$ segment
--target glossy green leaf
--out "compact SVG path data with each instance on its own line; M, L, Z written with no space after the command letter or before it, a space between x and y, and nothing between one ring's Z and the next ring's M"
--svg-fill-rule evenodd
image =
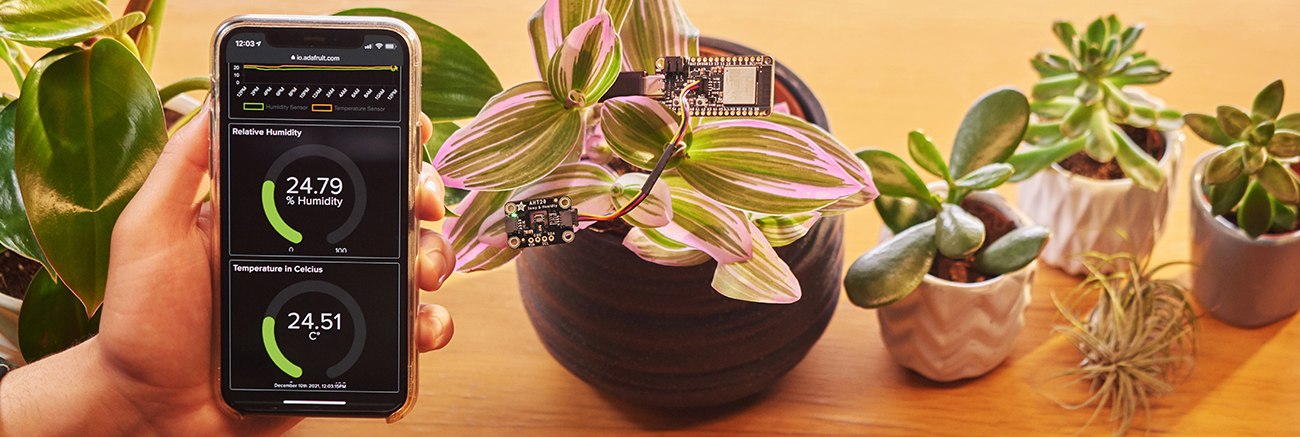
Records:
M1296 206L1285 204L1274 198L1271 199L1272 213L1272 221L1269 230L1270 233L1280 234L1289 232L1295 227L1297 220L1297 210Z
M107 274L111 233L117 218L148 175L167 139L161 105L152 79L134 55L114 39L101 39L91 48L55 52L38 62L26 79L16 117L15 160L22 196L33 230L53 269L83 301L87 313L92 313L102 301Z
M672 112L663 104L650 98L641 96L612 98L603 103L600 110L601 131L613 152L625 161L644 170L652 170L666 147L675 137L680 126L680 116ZM669 159L665 169L671 169L679 165L685 155L678 153ZM682 143L691 144L692 134L688 128Z
M39 245L31 227L19 188L14 157L15 117L18 111L18 105L10 103L0 113L0 245L24 257L39 261L44 265L46 273L54 274Z
M405 22L415 30L420 40L422 62L421 67L422 87L420 94L423 111L435 122L459 120L474 117L493 96L503 91L501 83L488 65L474 49L460 38L445 29L422 18L409 14L381 8L359 8L340 12L334 15L359 16L382 16L396 18Z
M1255 175L1257 182L1267 190L1276 199L1284 203L1293 205L1300 204L1300 183L1294 173L1274 159L1269 158L1261 169Z
M874 182L881 195L896 197L906 197L929 202L932 196L925 184L906 162L897 156L887 151L872 149L864 149L854 154L860 159L871 169Z
M0 4L0 37L36 47L59 47L79 42L91 37L113 22L113 15L106 4L93 0L52 0L24 1L10 0Z
M743 213L715 201L694 190L678 186L672 186L672 204L673 212L672 223L656 230L666 237L705 252L721 264L726 264L744 261L751 257L753 248L752 238L749 234L749 222Z
M540 178L559 166L574 149L579 147L585 125L582 111L565 109L564 105L552 97L546 85L541 82L528 82L516 86L492 98L484 109L475 119L452 135L437 153L433 162L448 187L478 190L508 190L520 187Z
M711 284L716 291L730 298L743 301L762 303L793 303L801 298L801 288L798 280L787 265L776 253L753 223L749 223L751 237L753 241L753 255L750 259L740 262L718 265Z
M1267 144L1267 149L1270 154L1277 157L1291 157L1300 156L1300 131L1290 130L1276 130Z
M933 175L944 178L948 178L948 168L938 150L929 137L919 130L916 130L909 133L908 138L908 150L911 157L914 162L923 169Z
M76 345L97 333L102 312L95 313L93 317L88 317L85 308L74 293L63 285L54 281L43 269L38 272L27 290L19 320L19 346L26 361L31 363L51 354L59 352Z
M1248 145L1243 150L1242 158L1244 170L1246 173L1254 175L1265 165L1268 159L1268 155L1263 147Z
M1020 227L1006 234L975 255L975 263L976 269L983 273L996 276L1016 271L1026 266L1036 258L1049 239L1050 233L1047 228L1037 225L1031 225Z
M799 214L776 216L767 216L758 218L753 221L759 231L773 247L782 247L790 244L805 236L823 215L818 212L808 212Z
M596 104L616 79L621 66L622 48L615 28L609 15L603 12L573 29L553 55L546 71L545 79L554 98L569 107L575 106L584 107Z
M1237 178L1243 172L1242 155L1246 146L1239 144L1227 148L1221 153L1212 157L1206 168L1205 181L1209 184L1219 184L1231 181Z
M1207 194L1211 205L1211 216L1219 216L1228 213L1239 204L1252 180L1249 174L1241 173L1235 178L1227 183L1210 186Z
M667 238L653 229L644 229L635 227L628 231L622 244L639 257L647 261L662 265L679 267L692 266L702 264L713 259L707 253Z
M22 82L26 74L18 55L24 50L16 43L0 38L0 57L9 68L14 79L18 83Z
M1256 120L1276 120L1281 112L1284 96L1284 86L1282 80L1278 79L1266 86L1256 97L1252 106L1252 118Z
M1229 146L1238 140L1228 137L1220 128L1218 120L1213 116L1197 113L1186 113L1184 117L1185 124L1199 137L1206 141L1216 145L1225 146Z
M1253 124L1248 116L1241 110L1235 107L1225 105L1217 107L1217 119L1221 129L1228 137L1240 140Z
M1151 191L1157 191L1165 178L1156 161L1138 146L1117 126L1112 126L1109 133L1113 139L1119 146L1115 158L1127 177L1138 187Z
M1065 117L1074 107L1078 106L1078 100L1072 97L1059 97L1046 101L1033 101L1031 104L1031 111L1040 117L1050 120L1061 119Z
M940 253L949 258L960 259L973 254L983 245L986 235L984 223L957 205L944 203L936 219L935 243Z
M111 22L110 24L99 30L99 34L110 37L119 37L126 36L127 32L144 22L146 17L143 12L135 11L124 15Z
M971 191L989 190L998 187L1007 181L1013 174L1015 170L1012 165L1005 163L995 163L979 168L960 179L955 182L955 186Z
M623 71L642 71L653 74L657 59L666 56L682 56L693 57L698 56L699 30L693 26L679 3L675 0L639 0L633 2L628 14L628 18L620 29L619 35L622 41L624 50Z
M936 218L937 212L928 204L912 198L881 195L875 199L874 204L885 225L896 234L923 222Z
M1029 120L1029 104L1025 96L1016 90L1008 88L998 88L984 95L969 109L957 131L951 156L949 172L953 179L959 179L975 169L997 162L1003 162L1013 154L1024 135Z
M650 194L634 209L621 218L633 226L643 228L656 228L664 226L670 223L673 216L673 211L671 203L671 191L668 185L656 183ZM616 189L612 196L613 208L618 209L627 204L640 194L641 190L648 178L647 174L634 172L621 175L612 186Z
M847 212L869 204L879 194L874 184L871 172L861 160L836 138L821 128L802 119L785 114L775 113L765 118L765 120L791 129L809 139L824 152L850 176L863 187L859 192L844 198L819 210L824 215L832 215Z
M1300 113L1293 113L1280 117L1276 122L1276 127L1280 130L1284 129L1294 131L1300 131Z
M934 243L936 226L934 221L928 221L910 228L888 240L881 243L861 256L849 267L844 280L845 292L853 304L864 308L876 308L891 304L907 296L919 286L929 270L938 249Z
M1061 132L1064 137L1073 139L1081 137L1089 131L1089 125L1093 119L1094 107L1081 105L1075 107L1066 114L1064 120L1061 124Z
M1006 161L1015 169L1008 182L1020 182L1047 168L1053 164L1082 151L1088 137L1082 137L1046 147L1018 152Z
M539 72L546 72L550 60L557 49L574 28L596 16L603 11L611 17L614 29L620 29L625 23L632 0L546 0L542 7L529 19L528 30Z
M860 191L864 187L857 182L827 153L805 136L790 128L761 119L717 121L701 124L695 132L686 158L675 170L698 191L711 198L734 208L765 214L790 214L816 210Z
M1061 132L1060 123L1052 123L1050 124L1030 124L1027 128L1024 140L1025 142L1035 146L1047 146L1057 144L1064 138Z
M1250 238L1256 238L1266 232L1272 223L1272 208L1267 190L1257 181L1252 181L1249 186L1237 210L1237 224Z
M1083 80L1077 73L1067 74L1044 78L1034 85L1031 93L1034 99L1040 101L1045 101L1064 96L1073 96L1076 89L1082 84Z

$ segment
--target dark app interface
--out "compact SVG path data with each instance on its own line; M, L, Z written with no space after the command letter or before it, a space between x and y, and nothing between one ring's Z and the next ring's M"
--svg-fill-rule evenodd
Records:
M271 31L237 31L225 40L222 98L222 257L225 292L223 315L225 389L240 393L271 392L277 403L339 406L350 405L344 393L404 393L406 254L407 181L406 49L395 36L373 31L354 35L355 47L280 47Z

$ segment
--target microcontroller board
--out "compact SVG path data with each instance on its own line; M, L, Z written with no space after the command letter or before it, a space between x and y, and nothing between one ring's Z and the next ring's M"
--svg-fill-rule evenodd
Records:
M646 83L646 91L655 94L661 89L660 101L676 112L681 110L680 92L698 79L700 88L686 95L693 116L761 117L771 115L775 77L775 61L769 56L691 57L670 56L661 58L656 62L656 76L662 76L662 84Z
M506 215L505 226L508 247L515 249L573 242L578 221L578 213L568 196L534 198L506 203L504 210Z

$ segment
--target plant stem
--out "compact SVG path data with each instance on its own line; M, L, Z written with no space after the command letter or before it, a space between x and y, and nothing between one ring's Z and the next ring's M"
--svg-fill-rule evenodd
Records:
M164 12L166 8L166 0L131 0L125 13L137 11L146 12L146 19L142 24L129 31L128 35L135 41L139 48L141 61L147 70L152 71L152 64L156 54L156 49Z
M194 117L207 105L205 103L200 105L177 121L170 129L169 127L167 134L169 138L186 125L191 122Z
M162 104L165 104L180 94L185 92L199 90L204 90L209 88L210 84L208 77L204 76L197 76L180 80L166 86L159 90L160 99Z

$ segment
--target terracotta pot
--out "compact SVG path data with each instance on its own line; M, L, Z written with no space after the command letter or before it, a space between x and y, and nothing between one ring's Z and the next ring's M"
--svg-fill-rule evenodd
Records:
M1164 229L1168 211L1176 192L1177 178L1185 137L1180 131L1161 132L1166 140L1166 151L1158 164L1166 179L1156 192L1136 187L1130 179L1100 180L1074 174L1055 164L1018 184L1017 204L1033 221L1049 228L1053 235L1038 258L1072 275L1082 275L1088 273L1077 255L1088 250L1108 254L1128 252L1141 258L1149 255ZM1126 242L1115 229L1123 230L1133 243Z
M1296 260L1300 259L1300 232L1280 235L1264 235L1252 240L1226 218L1210 215L1210 205L1201 188L1205 169L1210 159L1223 149L1205 153L1195 163L1190 184L1192 210L1191 215L1191 261L1196 267L1192 268L1192 291L1203 308L1214 317L1231 325L1246 328L1262 327L1291 316L1300 310L1300 269L1292 268Z
M803 298L788 305L747 303L722 296L711 287L716 262L689 267L666 267L642 260L623 246L621 234L585 232L573 243L526 250L519 259L517 267L521 293L529 318L548 352L569 371L609 395L637 405L674 408L714 406L748 397L769 387L801 361L826 328L836 306L841 286L843 221L841 217L824 218L806 236L790 245L775 249L799 280ZM787 69L778 63L776 97L791 96L791 108L829 131L818 99ZM701 38L701 53L755 55L756 51L717 39Z
M918 288L906 297L890 305L878 309L878 319L886 348L897 363L935 381L949 381L980 376L997 367L1012 351L1015 339L1023 326L1025 311L1032 299L1031 288L1038 264L1036 260L1019 270L977 283L962 283L950 281L927 274ZM993 207L1019 227L1032 224L1031 220L995 192L974 192L966 198ZM894 236L888 227L882 227L881 242Z

